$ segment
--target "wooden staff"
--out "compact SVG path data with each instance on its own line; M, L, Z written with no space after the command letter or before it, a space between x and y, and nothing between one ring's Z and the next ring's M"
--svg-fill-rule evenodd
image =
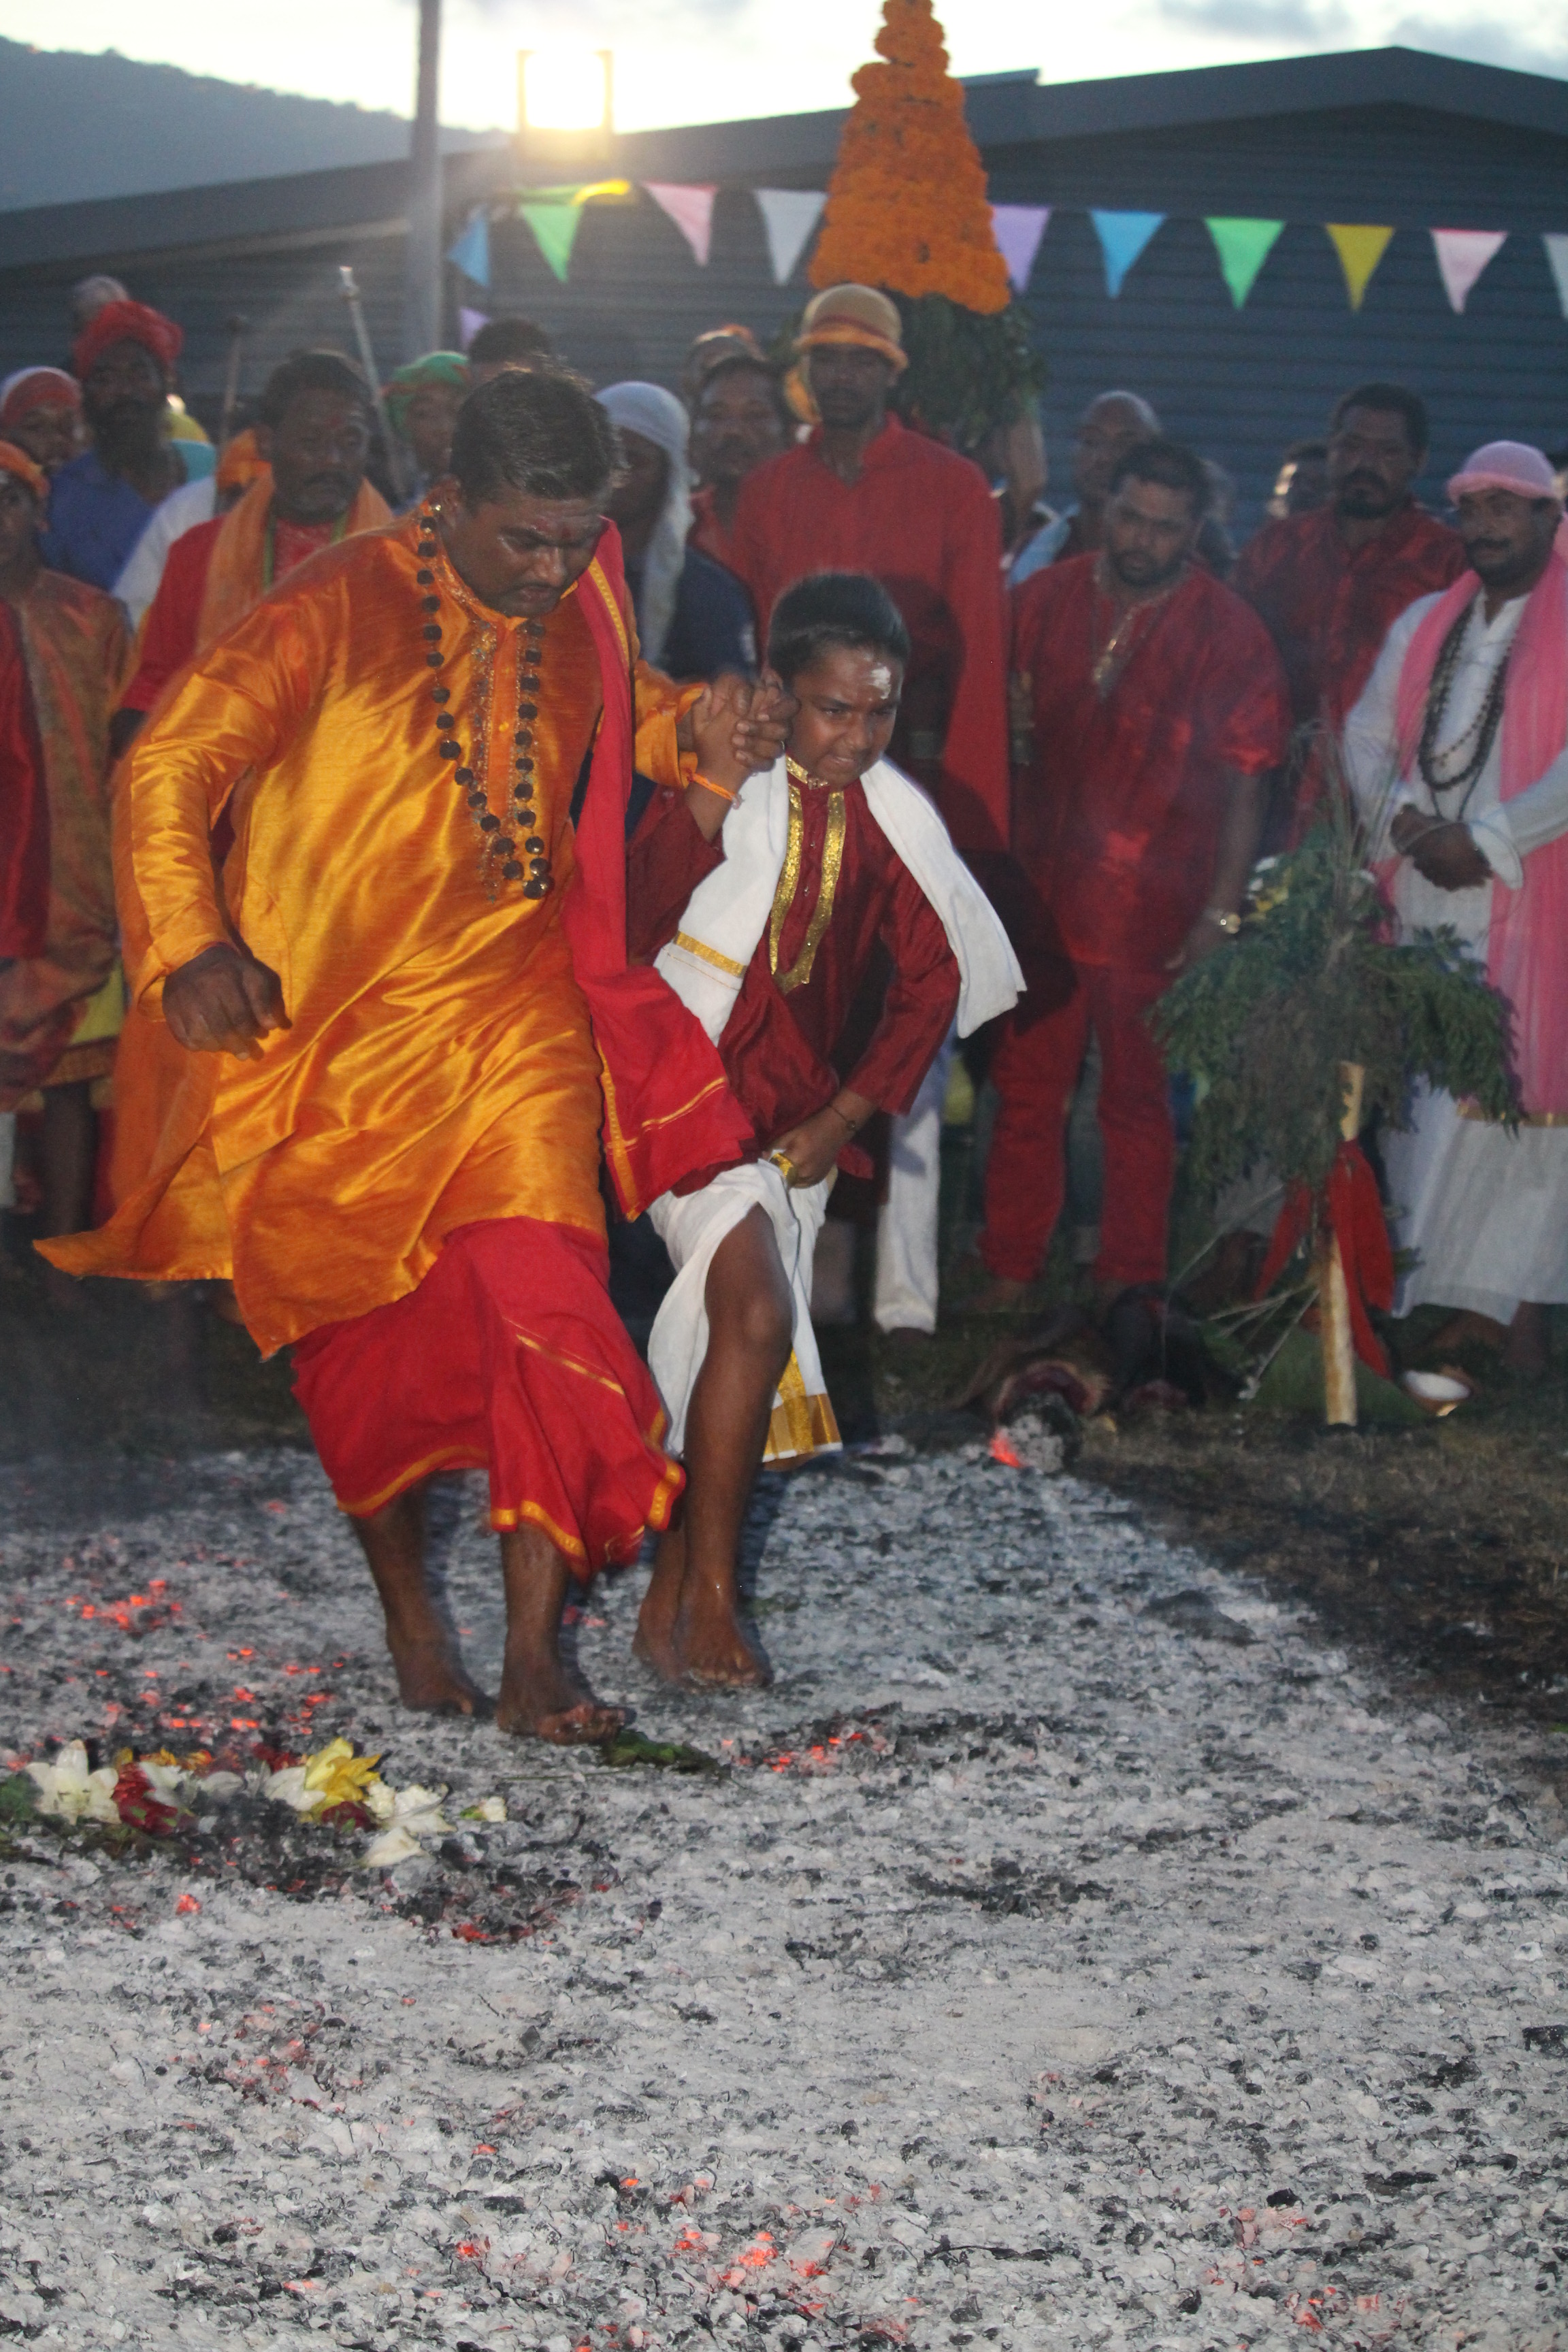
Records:
M1346 1280L1339 1240L1331 1226L1319 1238L1315 1260L1325 1396L1325 1423L1331 1427L1355 1427L1358 1420L1354 1357ZM1345 1064L1340 1066L1345 1101L1339 1131L1343 1141L1355 1141L1360 1129L1364 1076L1363 1066Z
M220 455L233 438L238 399L242 341L248 330L248 320L236 313L225 320L225 330L228 341L224 395L221 414L219 445Z
M349 312L384 448L388 473L398 498L408 497L414 486L405 474L402 448L392 431L383 396L359 289L352 267L339 265L340 289Z

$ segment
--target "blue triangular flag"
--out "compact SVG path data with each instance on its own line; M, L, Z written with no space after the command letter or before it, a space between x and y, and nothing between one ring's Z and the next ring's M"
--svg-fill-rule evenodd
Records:
M462 270L472 282L487 288L490 281L489 224L487 212L480 209L475 211L463 230L447 254L447 260Z
M1128 272L1167 216L1160 213L1091 210L1090 215L1101 246L1109 296L1115 299L1120 293Z

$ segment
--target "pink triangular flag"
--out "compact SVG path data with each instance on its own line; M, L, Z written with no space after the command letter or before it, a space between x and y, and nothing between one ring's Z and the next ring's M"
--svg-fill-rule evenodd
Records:
M642 182L645 190L681 231L700 266L708 265L716 186L709 184L667 184Z
M1003 205L994 205L990 208L995 242L1006 264L1011 283L1019 295L1026 293L1036 257L1050 216L1051 207Z
M481 328L489 322L489 315L466 307L459 307L458 313L460 347L465 352Z
M1506 241L1507 232L1435 228L1431 232L1440 274L1453 310L1463 314L1469 295L1480 275Z

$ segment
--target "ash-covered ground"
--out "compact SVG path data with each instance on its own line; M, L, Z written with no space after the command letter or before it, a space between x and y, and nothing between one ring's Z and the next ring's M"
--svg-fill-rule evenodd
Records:
M1082 1485L962 1456L860 1459L766 1486L752 1514L755 1608L779 1680L756 1696L666 1694L628 1659L642 1571L597 1586L575 1635L596 1688L634 1700L642 1733L703 1749L722 1770L622 1768L397 1712L363 1569L312 1460L282 1449L121 1473L111 1490L81 1470L2 1473L0 1748L12 1760L82 1736L99 1748L318 1747L338 1733L383 1754L388 1780L448 1785L447 1816L499 1794L505 1824L467 1823L389 1874L364 1869L364 1833L305 1825L250 1797L163 1841L14 1825L0 1869L6 1998L0 2027L0 2333L49 2346L446 2346L509 2352L651 2346L1201 2347L1326 2343L1542 2352L1568 2341L1568 2005L1564 1821L1481 1713L1418 1712L1288 1610L1150 1535L1134 1512ZM447 1491L438 1548L469 1654L493 1677L501 1633L492 1552L471 1483Z

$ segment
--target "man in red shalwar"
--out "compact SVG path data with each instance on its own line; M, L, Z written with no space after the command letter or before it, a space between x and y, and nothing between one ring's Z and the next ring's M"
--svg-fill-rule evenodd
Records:
M1105 512L1103 549L1040 572L1015 597L1013 665L1034 722L1031 753L1017 787L1014 847L1027 885L1031 929L1021 949L1029 993L1005 1022L990 1072L1002 1099L987 1171L982 1260L995 1280L985 1305L1013 1305L1039 1271L1064 1200L1066 1116L1092 1028L1104 1062L1099 1111L1106 1170L1096 1283L1106 1302L1129 1287L1163 1283L1174 1143L1164 1067L1146 1015L1176 972L1233 937L1261 821L1260 779L1282 758L1289 730L1285 679L1264 627L1235 594L1192 560L1210 490L1202 461L1177 443L1152 439L1122 457Z
M1323 732L1337 738L1366 684L1391 625L1414 601L1449 586L1466 567L1458 535L1416 505L1410 486L1423 469L1430 439L1426 407L1419 396L1399 385L1370 382L1345 394L1333 411L1328 446L1329 501L1319 509L1270 521L1244 548L1231 583L1265 622L1285 666L1297 741L1288 784L1289 836L1298 839L1321 803L1328 761Z

